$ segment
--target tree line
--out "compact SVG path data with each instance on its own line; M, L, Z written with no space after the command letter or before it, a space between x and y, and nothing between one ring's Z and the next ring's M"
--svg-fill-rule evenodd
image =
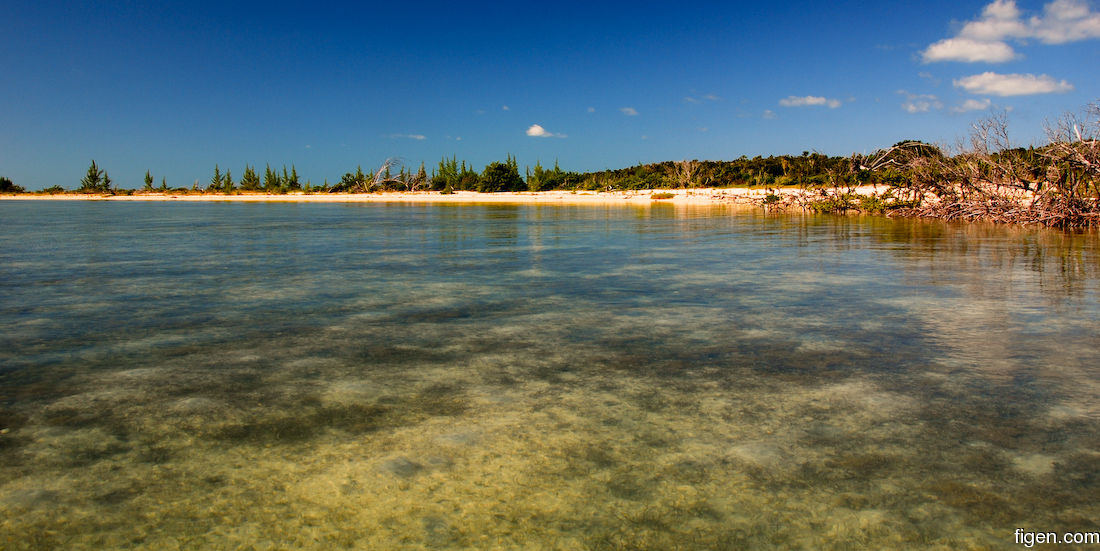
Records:
M1088 106L1083 117L1068 115L1047 128L1049 141L1045 146L1014 147L1010 144L1006 113L985 118L974 125L969 140L952 148L906 139L874 152L843 157L805 151L798 155L742 157L728 161L695 160L669 161L584 173L563 171L556 161L551 169L538 163L525 167L522 176L515 156L485 165L480 171L463 159L445 157L429 172L423 162L414 171L397 159L388 159L372 172L364 172L361 165L334 184L302 182L294 165L278 170L266 165L262 177L252 165L246 165L239 180L216 164L210 181L200 186L198 180L189 188L169 188L163 176L158 188L150 171L146 172L142 190L117 189L107 172L93 160L75 192L108 194L174 191L183 193L294 192L323 193L393 191L452 191L502 192L564 190L626 190L707 187L762 186L768 188L795 187L819 191L823 199L799 205L821 211L866 210L903 212L927 216L1026 219L1054 225L1100 225L1100 102ZM853 187L866 184L885 185L890 191L869 201L854 194ZM25 191L8 178L0 176L0 193L17 193ZM1030 198L1026 214L1004 214L1020 212L1021 197ZM43 191L57 193L67 191L57 186Z

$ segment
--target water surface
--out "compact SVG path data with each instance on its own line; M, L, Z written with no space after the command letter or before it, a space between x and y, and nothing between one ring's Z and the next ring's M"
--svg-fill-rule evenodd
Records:
M1014 548L1013 530L1095 531L1100 505L1100 355L1098 290L1100 241L1096 234L860 217L771 216L722 208L482 205L140 203L0 202L0 547L7 549L432 549Z

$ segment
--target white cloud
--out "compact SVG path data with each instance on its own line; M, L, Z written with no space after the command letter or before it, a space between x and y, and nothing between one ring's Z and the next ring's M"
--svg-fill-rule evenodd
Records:
M911 114L922 113L928 112L932 110L940 110L944 106L937 96L928 94L912 94L904 90L899 90L898 94L905 96L906 100L901 105L904 110Z
M780 105L786 107L821 106L827 106L834 109L841 106L840 100L834 99L829 99L819 96L789 96L778 101Z
M588 113L593 113L597 110L593 107L588 107L587 110Z
M628 116L636 116L639 114L637 110L632 107L624 107L619 110L624 114Z
M1027 27L1020 19L1020 11L1016 6L1014 0L997 0L983 8L982 18L976 21L968 22L960 31L959 36L982 41L999 41L1011 37L1024 37L1027 33Z
M981 62L998 63L1008 61L1017 57L1012 47L1002 41L987 42L964 38L952 38L942 40L931 45L922 53L924 63L943 61Z
M1100 38L1100 13L1092 12L1087 4L1071 0L1057 0L1048 4L1044 8L1044 18L1033 17L1029 22L1033 29L1034 35L1046 44L1058 44L1095 38Z
M771 110L765 110L762 116L762 118L769 120L777 118L777 116L775 112Z
M393 139L411 139L420 141L421 140L425 140L426 136L418 134L391 134L389 137Z
M960 105L951 109L952 112L959 113L970 111L975 111L988 109L991 104L991 100L987 98L982 100L972 99L968 99Z
M716 102L721 100L722 98L714 94L707 94L700 96L688 96L684 97L684 101L688 103L696 104L703 103L703 101Z
M552 133L545 130L541 125L533 124L526 131L526 136L547 138L550 137L563 138L568 137L564 134Z
M1023 41L1034 38L1045 44L1060 44L1077 41L1100 38L1100 13L1093 12L1087 4L1079 0L1055 0L1045 5L1042 14L1025 19L1013 0L996 0L984 8L980 19L966 23L955 37L938 41L922 52L923 62L928 63L942 61L983 62L997 63L1011 60L1018 57L1006 40Z
M502 110L505 111L509 111L510 109L511 108L507 105L502 105Z
M970 93L984 95L1007 96L1030 95L1067 92L1074 89L1073 85L1064 80L1058 81L1048 75L1018 74L1001 74L990 72L986 72L953 81L954 86L965 90Z

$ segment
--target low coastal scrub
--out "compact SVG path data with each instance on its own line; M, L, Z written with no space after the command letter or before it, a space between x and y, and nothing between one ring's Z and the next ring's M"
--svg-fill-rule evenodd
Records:
M868 155L832 156L806 151L797 156L742 157L728 161L687 160L645 164L628 168L582 173L563 171L555 161L554 168L526 167L522 176L515 156L486 165L481 171L455 157L442 159L430 173L422 162L416 170L405 166L399 159L388 159L373 172L364 172L361 166L345 174L338 183L302 181L293 165L276 170L267 164L262 177L252 165L246 165L239 181L216 165L209 184L170 188L163 176L158 188L150 171L146 171L143 188L135 190L119 189L94 160L72 193L55 186L40 193L130 194L367 193L391 191L452 193L456 191L497 192L536 192L554 190L614 191L699 188L763 187L769 191L757 202L774 211L795 208L818 213L858 212L951 219L983 219L1067 227L1100 226L1100 103L1093 103L1082 116L1068 115L1048 128L1048 143L1042 146L1012 147L1008 138L1008 122L1004 113L975 123L968 142L951 148L908 139ZM5 177L0 177L0 193L24 193L24 189ZM886 187L883 193L856 192L863 186ZM650 196L656 200L673 198L670 192L656 192Z

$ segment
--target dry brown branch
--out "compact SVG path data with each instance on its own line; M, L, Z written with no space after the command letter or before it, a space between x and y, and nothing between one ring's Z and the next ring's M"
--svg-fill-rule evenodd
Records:
M683 161L673 162L671 167L668 170L668 176L681 188L694 187L697 172L699 165L698 161L694 160L681 160Z

